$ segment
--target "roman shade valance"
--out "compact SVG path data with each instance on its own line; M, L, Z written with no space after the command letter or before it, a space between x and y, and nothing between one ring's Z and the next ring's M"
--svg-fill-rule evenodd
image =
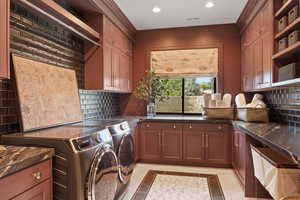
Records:
M206 48L204 49L200 49L178 50L154 51L151 52L151 68L153 72L160 76L165 77L193 77L216 76L218 72L218 48Z

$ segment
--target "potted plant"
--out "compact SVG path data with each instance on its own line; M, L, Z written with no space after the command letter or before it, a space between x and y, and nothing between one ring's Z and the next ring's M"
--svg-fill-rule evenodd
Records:
M134 91L134 96L139 99L145 101L147 104L147 116L152 117L156 116L155 107L155 101L159 101L161 102L168 99L169 90L168 89L167 84L165 84L165 80L157 76L154 72L150 71L146 71L144 76L137 82L136 87Z

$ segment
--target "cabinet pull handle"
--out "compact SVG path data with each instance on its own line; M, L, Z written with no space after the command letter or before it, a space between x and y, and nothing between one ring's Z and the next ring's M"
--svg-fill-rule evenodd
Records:
M33 175L34 179L38 181L41 180L42 176L42 173L40 172L35 172L37 173L33 173Z

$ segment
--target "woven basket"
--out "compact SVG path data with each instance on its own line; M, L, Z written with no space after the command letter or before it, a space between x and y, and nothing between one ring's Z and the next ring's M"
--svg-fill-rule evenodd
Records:
M247 122L265 122L265 123L269 122L269 117L268 113L269 109L265 108L237 108L237 119L240 120Z
M204 115L209 119L228 119L233 120L235 116L234 108L203 108L204 110Z

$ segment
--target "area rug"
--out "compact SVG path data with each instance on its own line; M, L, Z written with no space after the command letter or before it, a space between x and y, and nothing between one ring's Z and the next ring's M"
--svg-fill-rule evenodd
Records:
M225 200L225 198L217 175L202 174L192 173L172 172L166 171L158 171L150 170L146 175L131 200Z

